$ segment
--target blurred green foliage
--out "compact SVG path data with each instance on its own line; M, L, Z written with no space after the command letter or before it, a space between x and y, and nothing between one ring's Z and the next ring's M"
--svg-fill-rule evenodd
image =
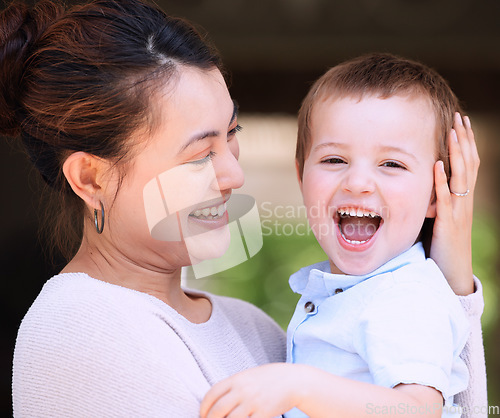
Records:
M312 233L299 235L289 233L285 230L277 228L274 235L264 236L263 248L256 256L244 263L211 277L188 281L187 286L246 300L258 306L270 315L285 329L292 315L299 296L291 291L288 285L289 276L302 267L327 259ZM480 214L474 219L473 236L473 263L474 273L482 280L485 303L485 309L482 319L487 366L489 401L490 405L500 405L500 358L494 355L494 347L500 345L500 324L498 310L499 291L498 278L499 229L497 220L486 214Z

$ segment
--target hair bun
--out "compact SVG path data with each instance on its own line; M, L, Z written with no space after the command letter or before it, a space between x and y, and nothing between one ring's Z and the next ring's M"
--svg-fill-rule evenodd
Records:
M23 3L15 2L5 9L0 15L0 134L16 136L20 133L22 122L17 116L22 107L22 78L27 60L32 50L32 46L38 41L48 26L64 13L63 7L50 0L42 0L31 8Z

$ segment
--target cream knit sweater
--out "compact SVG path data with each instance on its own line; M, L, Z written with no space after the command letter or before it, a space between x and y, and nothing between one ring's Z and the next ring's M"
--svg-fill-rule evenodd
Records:
M276 323L256 307L240 300L207 294L212 303L212 315L207 322L200 324L191 323L166 304L150 295L94 279L82 273L57 275L47 282L21 324L15 348L13 372L13 408L15 417L199 417L199 404L210 385L239 371L265 363L285 361L285 334Z
M82 273L58 275L49 280L24 318L18 334L14 356L13 379L13 405L15 417L198 417L200 402L210 385L239 371L265 363L285 361L285 334L275 322L251 304L235 299L205 294L211 301L213 309L209 321L194 325L160 300L150 295L100 281ZM460 299L471 320L472 333L462 356L471 370L469 389L458 396L457 403L470 407L467 417L488 416L477 409L486 405L486 381L480 321L483 305L481 286L477 280L475 294Z

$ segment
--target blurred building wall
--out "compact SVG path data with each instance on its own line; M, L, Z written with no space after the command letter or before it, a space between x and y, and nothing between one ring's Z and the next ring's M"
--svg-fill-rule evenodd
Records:
M482 160L476 210L495 215L499 204L500 152L498 137L500 130L500 2L496 0L335 0L157 0L166 12L192 20L205 29L221 52L231 76L231 93L240 104L244 129L242 136L242 163L247 171L247 191L264 201L273 199L276 204L301 204L293 167L294 117L310 84L328 68L343 60L366 52L387 51L420 60L435 68L448 79L470 114L477 134ZM23 155L4 141L0 141L2 198L0 225L2 276L0 292L0 311L7 320L0 339L0 415L10 415L10 372L13 344L19 322L45 281L60 265L51 266L42 255L42 245L37 240L39 182ZM500 362L494 356L494 349L500 342L499 323L486 338L489 376L496 388L500 388ZM500 389L489 399L498 405ZM498 281L496 276L482 280ZM261 159L253 158L262 153Z

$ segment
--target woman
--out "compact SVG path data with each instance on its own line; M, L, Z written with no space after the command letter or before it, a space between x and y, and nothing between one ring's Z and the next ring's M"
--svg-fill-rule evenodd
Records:
M168 17L140 0L100 0L66 11L51 1L41 1L33 10L16 4L1 14L1 75L2 83L0 132L21 137L33 162L56 195L62 212L53 214L58 223L54 229L60 248L70 251L68 263L61 273L48 281L21 324L16 345L13 378L13 400L15 416L198 416L200 401L211 384L238 371L261 364L285 360L285 344L283 331L257 308L241 301L180 288L180 267L222 255L228 246L226 200L244 181L238 162L237 113L223 78L219 59L188 23ZM466 232L451 244L443 241L462 223L470 232L471 208L443 203L443 216L437 220L433 253L458 294L473 285L470 271L470 236ZM477 163L470 149L464 164L475 182ZM478 291L463 301L476 307L483 301ZM455 275L457 250L464 265ZM475 311L476 332L480 332L478 315Z

